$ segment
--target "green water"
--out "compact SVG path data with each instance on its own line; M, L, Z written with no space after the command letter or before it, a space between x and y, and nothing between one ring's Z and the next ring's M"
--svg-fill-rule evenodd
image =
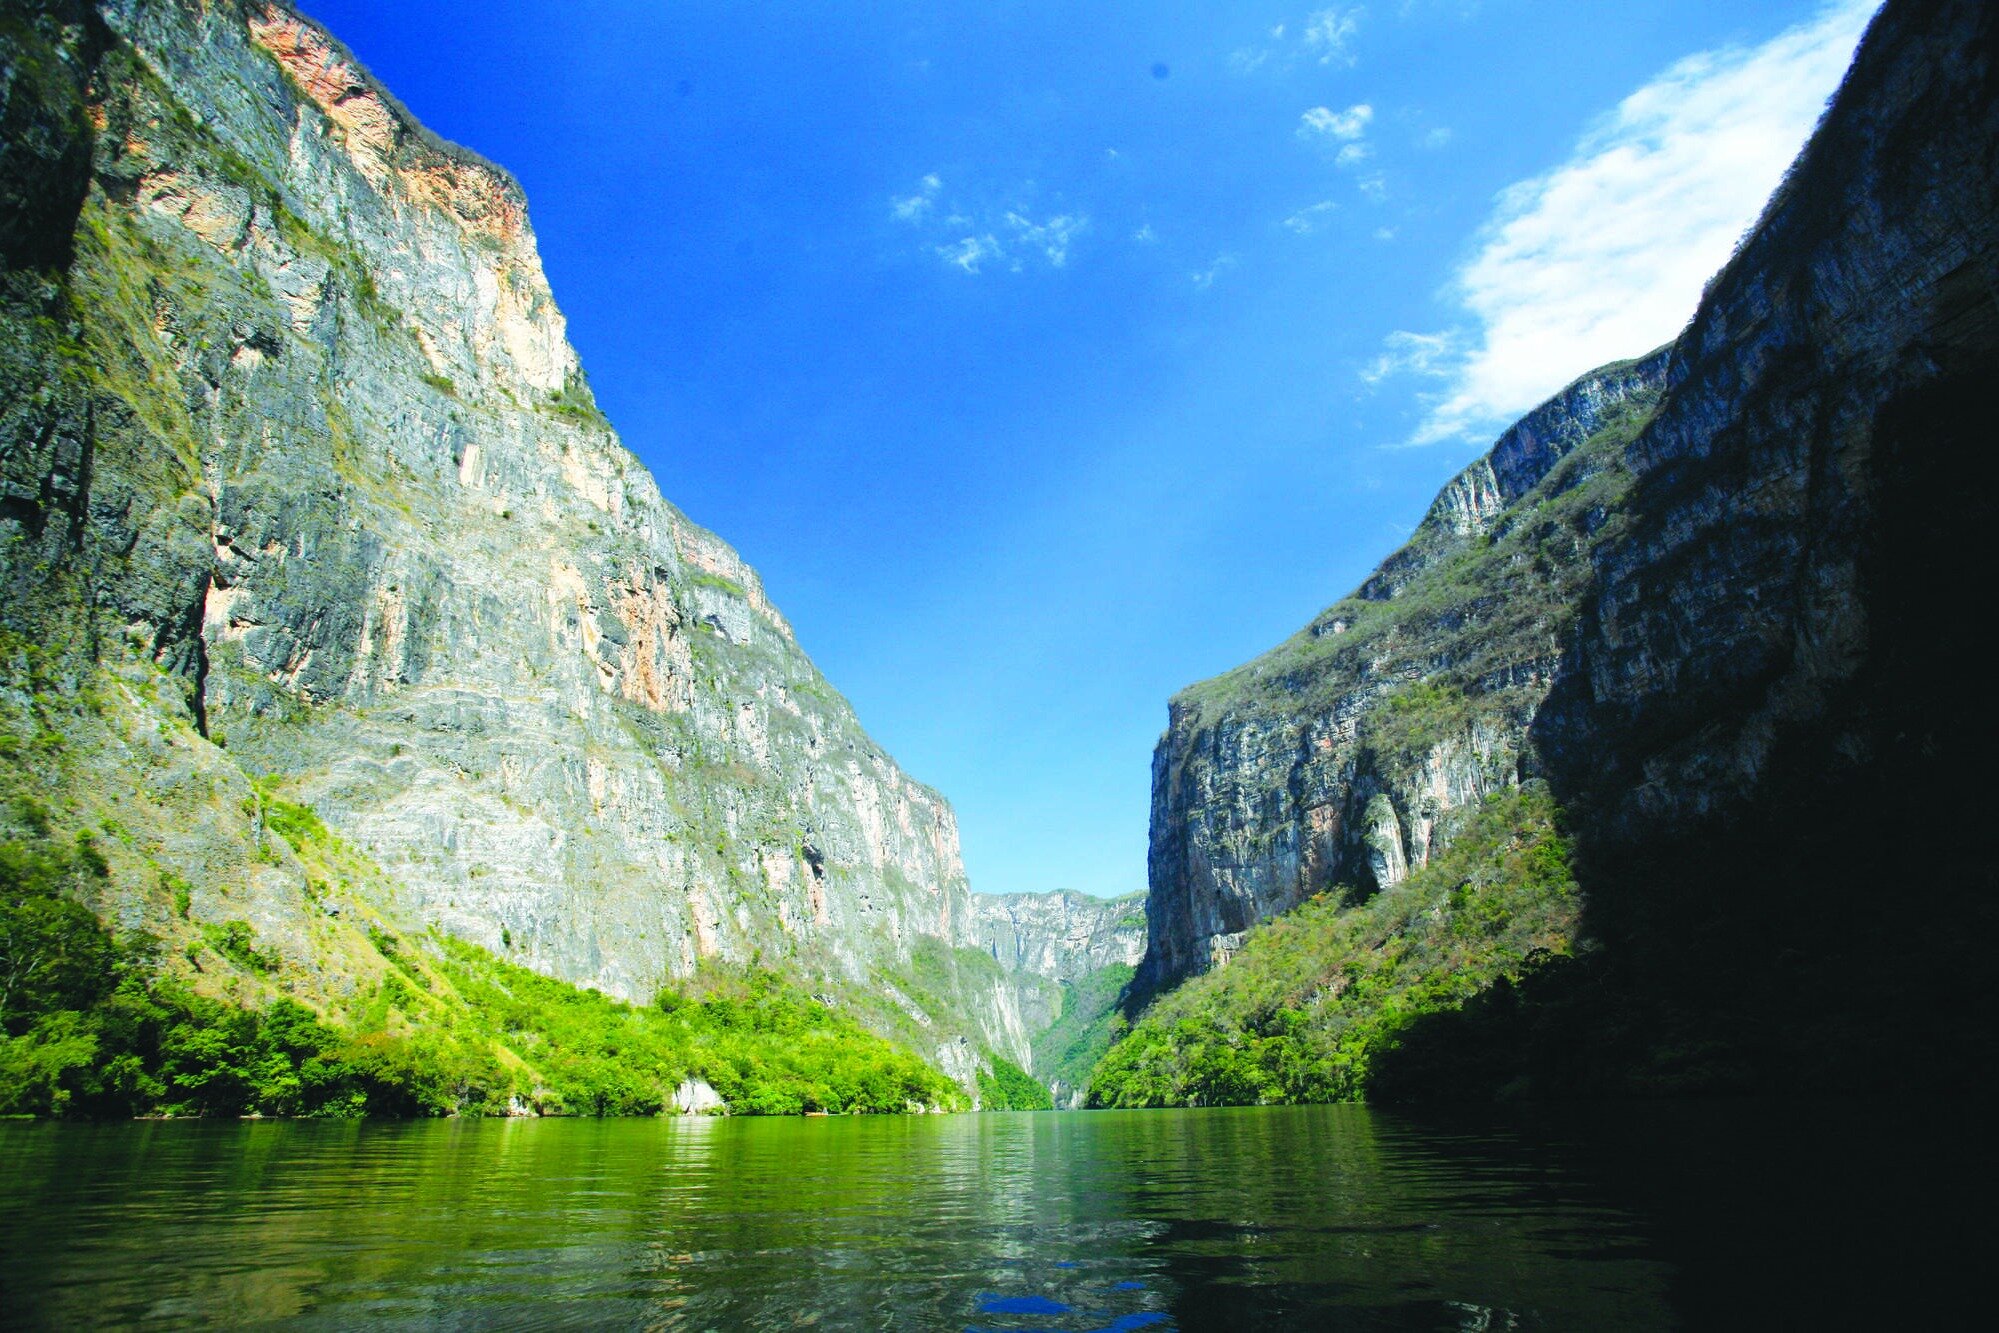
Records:
M1444 1329L1792 1326L1860 1310L1859 1276L1918 1255L1937 1272L1956 1262L1945 1239L1907 1229L1951 1192L1946 1134L1897 1137L1908 1150L1877 1172L1856 1173L1855 1129L1883 1130L1879 1115L1733 1107L1598 1109L1438 1123L1353 1107L807 1120L0 1125L0 1320L48 1328L110 1323L690 1328L1309 1328ZM1905 1314L1936 1293L1936 1277L1912 1274Z

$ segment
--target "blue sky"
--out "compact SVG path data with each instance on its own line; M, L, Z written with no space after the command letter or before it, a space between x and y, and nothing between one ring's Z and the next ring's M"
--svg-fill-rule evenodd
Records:
M1871 4L1803 0L1556 5L1510 0L1403 0L1371 4L1131 3L830 4L305 0L434 129L508 166L525 183L547 270L602 406L672 499L757 564L809 653L903 766L953 799L975 889L1121 892L1144 888L1150 758L1170 693L1267 649L1353 585L1410 530L1439 486L1518 412L1597 362L1640 353L1671 337L1799 145L1846 64Z

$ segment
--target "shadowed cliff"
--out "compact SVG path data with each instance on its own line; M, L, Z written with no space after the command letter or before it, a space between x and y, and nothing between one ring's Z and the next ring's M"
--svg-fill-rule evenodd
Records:
M1989 6L1910 0L1883 9L1819 130L1678 341L1641 363L1594 372L1526 418L1442 493L1411 544L1281 649L1177 697L1155 760L1149 952L1129 1006L1222 963L1169 1008L1185 1034L1142 1029L1152 1053L1125 1057L1128 1097L1207 1095L1171 1071L1192 1052L1270 1050L1224 1061L1253 1101L1312 1088L1426 1096L1964 1083L1991 1043L1994 985L1975 945L1993 925L1993 875L1977 812L1990 799L1994 705L1981 677L1976 591L1991 582L1994 478L1986 388L1999 372L1999 90ZM1578 914L1532 946L1507 944L1506 861L1538 846L1562 857ZM1511 836L1479 820L1525 783L1553 804ZM1355 1031L1288 1073L1284 1014L1311 1031ZM1476 960L1411 975L1409 959L1470 938ZM1316 914L1281 942L1256 928L1303 902ZM1355 999L1357 978L1393 975L1389 998ZM1440 860L1468 828L1480 839L1454 862Z

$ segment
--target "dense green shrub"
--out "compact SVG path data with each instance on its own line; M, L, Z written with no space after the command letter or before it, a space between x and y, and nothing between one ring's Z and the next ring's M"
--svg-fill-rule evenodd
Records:
M289 998L254 1010L196 994L162 972L154 943L140 936L117 942L75 895L103 887L104 864L88 852L0 843L0 1114L404 1116L501 1113L518 1106L574 1114L656 1114L669 1107L680 1081L703 1077L723 1096L732 1113L898 1112L917 1107L962 1108L963 1094L937 1070L767 970L709 971L685 991L664 991L653 1006L635 1006L531 972L459 941L399 939L376 927L369 934L392 970L346 1025L335 1025ZM277 954L260 950L246 922L205 925L202 940L213 953L260 975L281 965Z
M1472 705L1462 690L1448 683L1425 680L1411 683L1386 696L1379 705L1364 715L1360 725L1360 736L1375 752L1379 761L1399 768L1418 762L1447 737L1460 733L1469 723Z
M1553 798L1538 785L1490 798L1446 851L1403 883L1356 907L1345 907L1339 894L1322 895L1256 928L1230 963L1163 996L1097 1066L1088 1089L1092 1106L1252 1104L1359 1100L1367 1093L1376 1057L1395 1047L1407 1026L1422 1016L1457 1009L1496 985L1518 979L1546 959L1569 952L1580 904Z
M983 1109L995 1111L1032 1111L1054 1109L1048 1089L1016 1065L997 1055L990 1055L990 1070L980 1070L976 1078Z
M1049 1081L1058 1081L1072 1089L1086 1088L1094 1067L1117 1038L1122 1037L1127 1024L1118 1006L1123 991L1136 971L1128 964L1112 964L1062 984L1060 1008L1055 1022L1033 1040L1034 1065Z

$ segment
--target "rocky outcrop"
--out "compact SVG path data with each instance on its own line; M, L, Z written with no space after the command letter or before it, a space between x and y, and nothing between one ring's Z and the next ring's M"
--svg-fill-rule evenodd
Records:
M1538 411L1446 489L1410 547L1283 648L1176 698L1155 761L1147 979L1159 987L1210 965L1252 924L1321 889L1363 895L1391 883L1452 835L1452 813L1492 786L1545 775L1569 811L1583 855L1584 927L1603 947L1459 1025L1435 1024L1438 1057L1404 1072L1408 1087L1464 1092L1477 1073L1499 1087L1533 1068L1552 1085L1624 1091L1842 1079L1880 1087L1887 1068L1935 1081L1989 1042L1995 1004L1976 945L1993 928L1990 856L1971 823L1940 815L1941 792L1986 792L1999 725L1962 595L1994 574L1990 386L1999 367L1999 16L1970 0L1890 0L1817 134L1678 342L1641 363L1594 374ZM1887 898L1915 881L1945 932L1877 929Z
M0 347L0 544L8 748L44 744L9 772L6 792L80 828L121 830L107 847L119 889L106 911L172 939L204 920L249 919L307 993L339 992L326 897L260 830L263 793L282 790L387 873L377 911L403 927L454 934L546 973L637 1000L710 960L762 962L868 992L922 940L959 940L970 902L951 807L870 741L735 551L672 507L598 412L541 268L521 188L500 169L429 134L325 32L276 0L105 0L27 5L5 19L4 175L5 331ZM975 1029L1005 1026L970 997Z
M1587 375L1516 425L1444 488L1410 541L1349 596L1272 653L1174 697L1154 759L1147 947L1138 993L1148 993L1227 960L1250 926L1322 892L1363 894L1394 885L1431 857L1487 795L1518 783L1531 765L1529 731L1537 709L1563 666L1590 552L1613 535L1629 472L1620 453L1657 404L1669 362L1656 354Z
M1136 965L1145 950L1143 895L1133 894L1107 900L1065 889L1045 893L973 894L964 925L963 944L989 954L1007 973L1036 975L1054 981L1071 981L1114 964Z
M710 1083L698 1078L690 1078L677 1085L672 1102L677 1112L684 1115L726 1114L726 1104Z

